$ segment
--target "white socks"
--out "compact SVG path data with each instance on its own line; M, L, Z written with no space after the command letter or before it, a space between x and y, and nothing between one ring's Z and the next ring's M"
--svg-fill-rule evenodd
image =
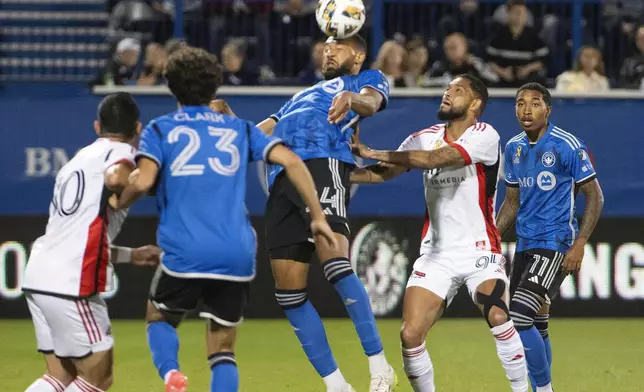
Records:
M375 355L368 357L369 362L369 366L370 372L372 376L385 373L389 371L390 366L385 357L384 350L381 351L381 352Z
M495 338L498 356L502 364L510 383L513 392L528 392L529 388L528 375L525 354L521 339L515 328L512 320L501 325L490 329Z
M537 392L553 392L552 385L553 384L548 384L548 385L541 387L537 387Z
M78 376L67 388L65 391L68 392L105 392L100 389L94 386Z
M422 345L417 347L408 349L402 347L403 364L404 370L409 380L413 390L416 392L434 392L435 390L433 365L425 346L425 342Z
M334 372L323 378L324 381L327 387L327 391L334 391L332 392L340 391L344 391L348 388L348 384L338 367Z
M46 374L32 383L24 392L65 392L65 385L61 382L55 378L51 376Z

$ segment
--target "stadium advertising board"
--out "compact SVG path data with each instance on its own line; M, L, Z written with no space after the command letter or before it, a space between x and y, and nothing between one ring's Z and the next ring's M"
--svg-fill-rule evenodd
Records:
M631 317L644 315L644 219L603 218L600 222L591 243L586 246L585 258L579 275L566 279L553 306L553 317ZM399 317L401 313L402 299L407 278L411 273L413 262L417 258L423 219L418 217L361 217L352 220L352 258L355 269L368 290L375 313L381 317ZM47 219L43 216L0 217L0 318L18 318L29 317L24 296L20 289L30 245L43 230ZM153 271L120 264L116 271L117 276L115 290L105 294L110 306L110 314L116 318L143 318L145 299ZM251 300L247 308L247 316L251 318L267 318L282 317L283 313L275 301L272 276L264 246L262 219L258 218L253 220L259 236L257 277L253 284ZM309 284L309 296L323 317L345 317L344 307L326 280L318 264L314 263ZM156 218L133 217L127 221L116 243L129 246L136 246L154 242ZM477 312L463 288L449 308L446 316L476 316ZM514 246L514 242L503 242L503 250L510 261Z
M92 142L95 136L92 126L100 96L70 94L62 96L28 96L0 92L0 105L3 109L0 126L3 131L3 141L0 145L0 168L0 215L47 214L55 173L80 148ZM644 143L644 134L637 128L644 110L644 99L554 99L552 120L559 126L576 134L589 145L605 195L606 203L604 211L605 216L644 216L644 203L640 202L639 195L644 194L644 173L633 164L641 155L641 147ZM435 114L440 98L435 96L422 97L396 96L391 99L387 108L373 118L364 120L361 133L364 141L375 148L396 148L409 134L437 123ZM376 186L361 186L354 190L355 195L349 213L353 216L359 215L368 216L380 215L397 216L422 215L424 211L422 182L419 172L412 172L390 182ZM226 97L239 116L255 121L260 121L279 109L288 97L271 95L257 96L235 96ZM514 114L514 100L510 97L491 99L482 120L489 122L498 130L504 143L519 131ZM253 165L249 176L247 205L251 215L262 215L266 200L261 167ZM176 104L168 96L137 96L144 122L154 117L176 109ZM132 212L139 215L150 215L155 213L154 201L149 200L135 206ZM504 190L501 184L498 201L502 200Z

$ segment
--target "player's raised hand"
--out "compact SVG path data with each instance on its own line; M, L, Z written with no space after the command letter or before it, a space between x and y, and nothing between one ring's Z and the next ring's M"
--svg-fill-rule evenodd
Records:
M568 251L565 256L563 261L562 268L564 273L569 274L577 272L580 270L584 255L584 248L585 244L580 242L574 242L572 246Z
M314 237L315 241L325 241L327 246L332 249L337 249L339 245L336 239L333 231L328 224L325 218L321 219L316 219L312 220L311 225L311 230Z
M337 124L344 120L348 114L351 108L352 100L352 93L348 91L344 91L334 96L332 104L329 110L328 119L329 123Z
M130 174L128 178L129 185L130 184L135 184L138 179L140 175L140 168L139 170L138 168L133 171Z
M232 116L236 116L235 115L231 108L225 100L221 99L216 99L211 101L209 106L211 110L224 114Z
M131 263L138 266L147 267L156 267L160 262L160 258L162 251L159 247L152 245L148 245L132 249L131 258Z

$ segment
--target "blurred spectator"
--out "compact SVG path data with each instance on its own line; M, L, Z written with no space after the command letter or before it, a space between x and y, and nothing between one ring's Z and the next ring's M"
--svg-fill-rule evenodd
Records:
M146 51L144 61L142 73L137 80L137 85L144 86L162 85L164 82L163 74L167 60L168 55L165 47L157 43L151 43L146 47Z
M493 15L493 22L500 26L507 26L509 19L509 3L503 4L497 7ZM535 20L533 15L531 11L526 9L526 26L533 28L535 28Z
M460 0L459 5L454 5L452 10L448 10L445 16L439 20L439 42L443 41L445 37L452 33L457 32L463 33L466 36L475 40L484 40L489 31L489 15L486 15L479 5L478 0Z
M271 50L273 70L277 73L295 75L306 69L311 57L311 48L314 44L317 37L322 35L316 23L315 12L317 5L317 0L275 0L271 22Z
M407 53L407 57L405 63L403 78L404 85L407 87L418 87L423 85L424 75L428 68L429 54L428 50L422 38L416 38L407 43L406 47Z
M501 79L497 86L504 87L518 87L527 82L536 81L544 83L546 71L545 66L549 50L533 28L527 27L527 9L524 0L510 0L507 5L508 11L508 25L501 27L492 39L486 49L488 60L492 69Z
M224 47L221 54L222 64L224 70L223 74L224 78L224 84L233 85L255 85L259 83L259 75L255 67L250 65L246 58L246 46L242 39L231 39Z
M91 85L122 85L135 83L135 71L138 63L141 50L141 45L138 40L131 38L125 38L118 42L116 49L111 59L109 59L104 70L99 75L95 80L91 82Z
M298 78L298 82L303 85L313 85L323 80L324 78L322 71L322 64L324 51L324 47L325 43L322 41L317 41L313 46L311 50L311 60L309 65L303 70L299 73Z
M626 59L623 64L620 75L620 87L634 89L640 88L644 90L644 23L637 28L635 38L635 42L638 52L638 53Z
M499 82L499 77L492 71L490 66L481 59L473 55L469 52L468 43L464 35L460 33L453 33L446 37L443 47L444 49L445 60L441 60L434 62L429 72L429 76L428 85L445 87L456 75L463 74L470 74L479 78L489 85Z
M603 5L603 13L602 17L603 25L604 55L607 61L609 75L614 76L618 73L623 63L625 58L633 56L638 52L635 43L635 31L638 25L644 22L644 1L640 0L604 0Z
M403 63L405 59L405 49L397 42L393 40L389 40L382 45L374 62L371 68L380 70L387 78L391 87L406 87L403 78Z
M571 71L567 71L561 74L557 79L556 89L559 91L570 92L599 92L609 90L609 82L605 75L604 65L602 56L599 50L593 47L586 46L581 48L577 53L575 62Z
M108 40L112 42L116 42L123 38L130 37L138 39L142 41L150 41L165 42L162 38L158 36L160 31L167 27L167 18L159 11L155 9L149 4L142 0L124 0L115 5L110 16L108 24Z

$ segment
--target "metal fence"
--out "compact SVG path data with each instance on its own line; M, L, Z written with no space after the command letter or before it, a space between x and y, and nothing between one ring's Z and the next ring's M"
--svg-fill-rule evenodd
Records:
M139 60L132 72L140 73L151 66L145 61L147 45L152 42L164 44L173 37L184 38L191 44L205 48L220 56L234 68L241 61L246 72L241 84L291 84L300 82L307 74L316 42L323 38L315 22L314 10L318 0L5 0L0 0L0 78L15 80L87 80L95 77L112 62L118 42L125 37L136 38L141 44ZM570 68L577 50L583 45L597 46L603 54L607 75L615 83L624 58L636 52L634 35L638 25L643 22L644 0L536 0L528 2L528 24L537 30L550 49L550 55L546 65L551 78ZM374 60L383 43L391 38L401 42L417 37L429 50L428 68L435 61L443 58L442 41L449 32L460 31L467 35L472 52L484 56L484 48L497 27L508 21L504 0L364 0L367 11L367 23L361 33L368 40L370 60ZM107 77L103 75L96 83L103 83Z

